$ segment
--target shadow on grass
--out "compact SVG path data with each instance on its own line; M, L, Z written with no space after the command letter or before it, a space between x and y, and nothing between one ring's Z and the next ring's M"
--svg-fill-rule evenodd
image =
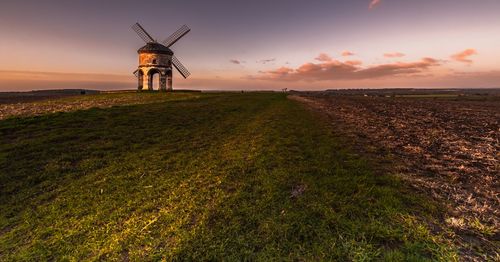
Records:
M390 175L374 175L367 164L341 147L329 133L328 128L300 106L281 94L252 93L248 94L229 94L192 100L62 113L27 119L11 119L0 122L0 196L2 200L0 211L0 258L5 260L62 259L116 259L149 260L166 259L207 260L224 257L229 260L254 259L316 260L321 259L348 260L369 260L376 259L399 260L452 259L456 254L439 235L433 234L424 221L433 221L438 211L437 206L423 197L414 195Z

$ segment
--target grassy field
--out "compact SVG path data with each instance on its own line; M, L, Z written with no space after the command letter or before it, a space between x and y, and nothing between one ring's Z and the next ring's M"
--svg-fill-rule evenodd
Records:
M0 93L0 120L12 117L21 117L39 115L58 112L65 112L88 109L95 107L100 108L105 108L113 106L117 106L143 104L168 101L173 100L177 101L187 99L191 99L199 97L202 93L190 92L183 92L177 93L173 96L169 95L159 95L155 92L145 92L138 95L131 93L118 93L96 94L78 95L57 99L46 99L29 103L23 103L19 101L22 97L2 100L2 97Z
M0 261L65 260L209 260L219 258L230 260L339 260L366 261L383 259L393 261L456 260L456 250L430 227L442 211L439 206L423 196L416 195L390 174L377 174L371 168L371 164L343 147L324 122L297 102L288 100L284 94L270 93L225 94L198 94L189 99L180 94L155 94L169 97L167 102L151 98L154 103L50 114L36 117L7 119L0 122ZM131 93L130 97L143 95ZM183 98L176 102L177 95Z

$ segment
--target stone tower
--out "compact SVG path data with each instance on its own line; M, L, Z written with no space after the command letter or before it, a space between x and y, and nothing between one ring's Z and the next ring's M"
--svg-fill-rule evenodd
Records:
M147 44L138 50L139 58L139 66L136 74L138 78L138 90L153 90L153 86L156 85L153 81L153 76L158 73L159 79L158 91L172 91L172 60L173 52L165 46L161 44L152 42Z

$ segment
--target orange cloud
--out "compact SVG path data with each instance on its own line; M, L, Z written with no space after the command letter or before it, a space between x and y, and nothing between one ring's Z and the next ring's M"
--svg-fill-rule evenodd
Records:
M282 67L275 70L267 71L261 71L259 72L267 75L271 78L275 78L277 79L286 77L294 71L292 68L284 67Z
M371 67L361 70L362 76L365 78L375 78L385 76L392 76L410 74L421 73L431 68L431 67L440 65L439 61L433 58L424 58L420 61L407 63L400 62L389 64L385 64Z
M389 58L396 58L403 57L406 55L404 54L399 52L396 52L392 53L386 53L385 52L384 57Z
M372 79L393 76L397 76L417 74L426 72L432 67L441 65L439 61L433 58L424 58L419 61L413 62L401 62L371 66L367 67L362 67L362 62L356 60L343 62L332 59L328 61L321 61L321 63L307 63L302 65L295 69L284 67L274 70L261 72L260 76L253 79L270 80L297 81L303 80L308 81L346 80L355 80Z
M369 9L373 9L374 8L381 3L381 0L371 0L369 7Z
M342 52L342 56L352 56L356 54L350 51L346 51L348 50Z
M350 60L343 62L348 65L356 66L364 64L363 63L363 62L359 60Z
M333 58L327 54L325 53L321 53L314 59L321 62L329 62L333 60Z
M469 65L473 63L473 60L469 59L470 56L478 54L476 50L474 49L467 49L463 51L453 55L451 57L453 60L464 63L469 64Z

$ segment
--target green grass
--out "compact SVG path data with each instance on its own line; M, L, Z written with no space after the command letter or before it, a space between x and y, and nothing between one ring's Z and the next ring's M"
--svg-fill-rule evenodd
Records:
M112 100L121 102L124 104L133 104L152 103L169 101L173 100L177 101L181 100L197 98L201 96L202 94L198 92L183 92L181 91L173 93L169 93L165 94L154 91L144 91L139 93L133 92L119 92L115 93L93 94L82 95L72 96L62 98L54 100L45 100L34 102L38 105L60 103L75 103L79 104L87 102L94 103L107 102Z
M454 260L457 252L439 235L433 234L424 221L434 221L440 211L439 207L424 197L415 195L391 175L376 175L365 160L353 154L334 138L322 120L283 94L265 93L241 94L202 94L190 99L53 114L30 118L13 118L0 122L0 261L65 260L212 260L216 258L230 260L348 260L356 261L385 260L391 261Z

